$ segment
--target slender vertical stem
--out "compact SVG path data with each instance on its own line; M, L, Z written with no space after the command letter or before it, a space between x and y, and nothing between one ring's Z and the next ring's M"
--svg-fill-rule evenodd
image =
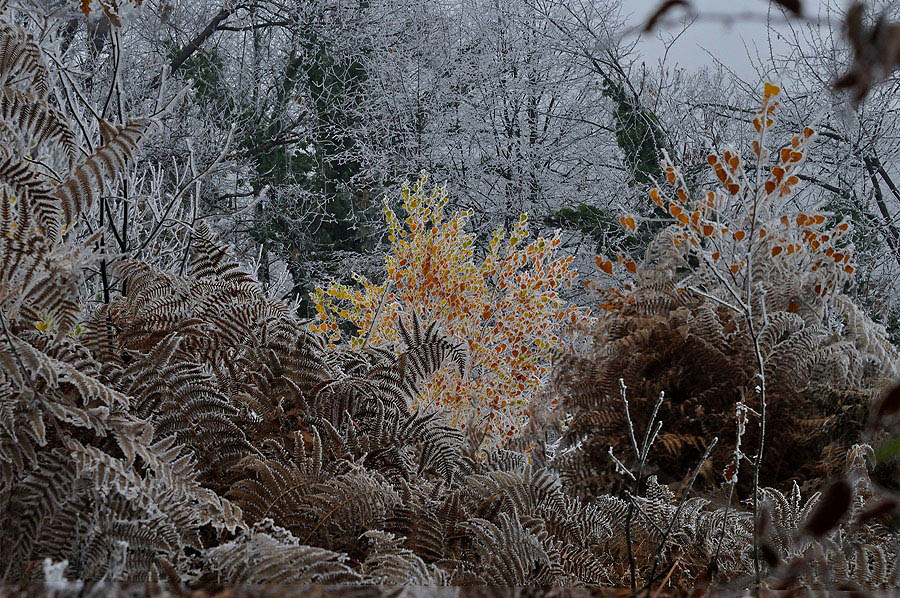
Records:
M638 496L641 488L643 471L649 449L656 437L661 426L661 422L653 430L658 411L664 399L664 392L661 392L648 422L643 442L639 454L638 470L634 483L633 496ZM625 529L627 550L628 556L632 597L637 595L636 578L636 565L633 548L631 529L635 507L633 499L629 503L626 515ZM624 380L620 380L620 387L623 400L625 400L625 389ZM634 437L634 432L629 413L628 417L631 437ZM627 409L627 401L624 401Z
M759 513L758 489L759 485L759 477L764 447L766 418L766 397L764 364L759 345L759 339L753 319L752 294L753 264L752 260L755 235L760 203L764 200L766 192L762 181L764 162L766 133L768 129L769 105L775 100L767 96L760 117L760 126L758 143L759 151L756 164L753 212L746 259L747 264L745 290L744 315L753 344L759 374L760 416L760 433L756 456L753 465L753 481L752 490L754 531L753 536L753 560L756 592L760 591L761 573L758 535L756 529ZM760 301L765 302L764 294Z
M377 309L372 321L367 331L362 344L362 348L365 348L373 331L384 304L387 295L391 285L391 281L387 281Z
M748 316L748 323L753 341L755 354L759 371L760 419L760 429L759 440L753 466L753 483L752 487L753 497L753 520L754 524L753 543L755 584L758 591L761 580L759 541L757 530L757 525L759 509L759 478L765 443L766 423L766 385L763 359L761 354L758 335L755 333L753 324Z

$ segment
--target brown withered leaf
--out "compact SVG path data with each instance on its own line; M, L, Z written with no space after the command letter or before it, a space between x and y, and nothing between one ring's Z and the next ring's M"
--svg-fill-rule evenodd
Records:
M647 21L643 29L644 33L652 31L661 18L667 14L672 9L678 6L690 7L690 3L686 0L665 0L654 12Z
M845 22L845 33L854 55L852 66L832 83L835 89L853 89L853 100L857 105L865 99L873 86L889 76L900 64L900 24L887 22L884 12L878 19L875 25L870 29L865 26L864 20L865 8L863 4L856 2L848 10Z
M781 565L781 559L775 547L768 541L765 541L760 544L760 552L763 559L770 568L775 568Z
M841 479L830 485L824 492L821 498L804 524L803 531L812 537L820 538L836 527L849 509L852 498L852 488L846 480Z
M891 388L880 397L873 409L872 419L870 423L870 429L876 429L883 425L885 421L900 414L900 383Z
M863 19L865 12L865 8L862 3L856 2L848 10L845 23L846 34L855 55L862 55L865 49L866 45L864 38L867 34L863 24Z
M802 2L799 0L773 0L774 3L780 6L789 12L796 16L802 16Z

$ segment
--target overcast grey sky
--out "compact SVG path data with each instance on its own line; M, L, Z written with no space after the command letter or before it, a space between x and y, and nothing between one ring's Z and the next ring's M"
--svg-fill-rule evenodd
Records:
M666 57L666 65L670 67L680 66L692 70L699 66L715 64L711 54L741 77L753 82L758 80L747 52L768 56L768 40L765 20L768 7L766 0L690 0L699 14L724 16L732 15L737 18L731 26L718 19L708 21L701 18L676 40ZM660 35L670 38L679 32L679 28L668 27L662 32L643 35L636 49L648 63L655 63L665 57L665 44L656 37ZM623 16L630 16L628 24L639 25L660 5L662 0L624 0ZM824 7L826 0L804 0L804 14L813 18L825 18ZM776 54L780 49L778 31L787 32L787 26L780 25L772 37L772 43ZM671 18L685 14L679 7L671 11ZM780 10L773 7L771 16L781 18ZM741 18L741 15L752 15L752 18Z

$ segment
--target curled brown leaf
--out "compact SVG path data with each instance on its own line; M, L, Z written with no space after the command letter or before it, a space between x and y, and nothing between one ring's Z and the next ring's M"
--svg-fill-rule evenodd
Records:
M685 0L665 0L654 12L647 21L643 29L644 32L652 31L661 18L667 14L672 9L678 6L690 7L690 3Z
M802 2L799 0L773 0L774 3L780 6L789 12L796 16L802 16Z
M833 483L824 491L823 495L804 524L803 531L812 537L820 538L836 527L849 509L852 498L852 488L846 480L841 479Z
M876 403L873 409L870 425L870 429L876 429L882 426L888 420L900 414L900 384L894 386L882 395Z

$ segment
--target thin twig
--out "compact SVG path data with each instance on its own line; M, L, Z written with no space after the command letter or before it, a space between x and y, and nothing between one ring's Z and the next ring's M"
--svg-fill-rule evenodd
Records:
M637 497L626 491L625 495L634 505L634 506L641 515L643 515L646 520L654 529L661 537L664 533L664 530L655 522L650 517L644 510L637 501Z
M661 427L662 421L651 434L659 409L664 399L664 392L661 392L653 410L647 426L642 446L639 455L638 471L636 476L632 476L635 480L633 493L636 497L640 492L644 467L649 450ZM633 500L629 504L626 516L626 542L629 562L630 578L632 595L636 596L637 591L636 582L636 565L633 548L631 528L635 506ZM634 435L633 428L630 433Z
M362 348L365 348L373 331L378 318L380 314L391 285L391 281L387 281L377 309L365 336L362 344Z
M626 394L626 386L623 378L619 378L620 392L624 405L627 424L629 432L636 458L640 458L641 453L636 440L633 423L631 418L629 405Z

